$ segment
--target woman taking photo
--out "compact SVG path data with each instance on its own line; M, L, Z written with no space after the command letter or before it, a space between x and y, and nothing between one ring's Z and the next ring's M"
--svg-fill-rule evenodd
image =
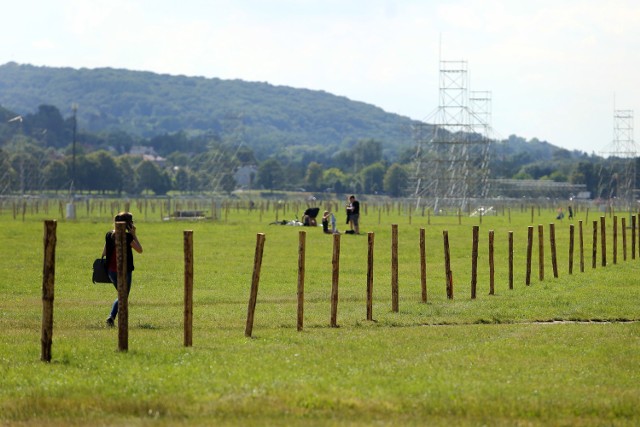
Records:
M126 222L126 256L127 272L126 276L127 284L127 295L129 295L132 279L132 273L134 269L133 254L132 249L139 253L144 252L136 234L136 229L133 219L132 214L128 212L121 212L115 216L114 222ZM102 255L106 259L108 275L117 292L117 280L118 276L117 265L117 259L115 239L115 223L114 229L106 233L105 240L105 244ZM118 297L114 302L109 316L106 320L107 326L111 327L114 326L114 321L118 312Z

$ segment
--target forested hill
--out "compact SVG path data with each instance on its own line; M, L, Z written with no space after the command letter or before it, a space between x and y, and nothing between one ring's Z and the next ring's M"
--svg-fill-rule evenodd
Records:
M76 103L79 128L89 132L97 132L118 130L134 135L146 137L182 131L192 134L212 133L218 136L240 138L261 157L289 146L317 147L323 151L336 150L361 139L374 139L381 142L386 156L392 158L403 149L411 146L410 118L388 113L377 107L324 92L273 85L265 83L197 77L176 76L109 68L91 69L54 68L8 63L0 66L0 105L9 110L24 114L31 113L40 105L56 106L65 117L71 116L71 105Z

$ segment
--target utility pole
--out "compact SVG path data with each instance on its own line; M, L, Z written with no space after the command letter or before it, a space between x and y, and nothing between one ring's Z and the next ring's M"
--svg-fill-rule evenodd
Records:
M66 219L70 219L72 220L76 219L76 215L74 202L75 194L76 168L76 151L77 117L77 104L73 102L72 106L73 116L72 139L72 173L70 189L70 199L66 207Z
M77 104L72 104L73 117L72 140L72 172L71 193L71 197L75 196L74 195L74 189L76 178L76 145L77 123Z

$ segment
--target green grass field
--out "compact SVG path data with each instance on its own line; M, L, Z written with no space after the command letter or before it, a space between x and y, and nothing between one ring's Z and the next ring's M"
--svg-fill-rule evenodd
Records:
M472 225L479 225L479 218L412 215L394 209L380 210L372 205L362 217L362 231L375 233L373 322L366 320L367 235L341 235L338 328L330 328L333 239L317 228L269 225L276 213L230 209L216 221L161 221L159 212L143 214L136 205L132 207L144 253L137 255L129 304L129 352L118 352L118 330L104 325L116 293L112 285L91 284L91 262L100 255L105 232L111 227L110 212L86 212L81 204L76 221L57 221L53 348L51 364L40 362L44 219L60 218L59 212L26 212L24 219L5 207L0 212L0 294L0 425L505 425L630 426L640 424L640 256L631 257L631 230L627 230L627 260L623 259L622 230L618 227L617 262L613 262L612 216L607 215L607 266L602 266L599 240L596 269L592 268L592 223L601 214L579 212L576 219L576 243L573 275L568 275L569 220L555 221L554 210L537 211L532 225L530 211L483 217L480 232L477 299L470 299ZM193 347L183 347L183 230L194 230L194 296ZM252 339L244 336L257 233L265 233L266 237ZM305 330L297 332L298 232L306 231ZM399 313L391 311L391 224L399 224ZM428 303L421 303L419 244L419 228L426 228ZM442 230L449 232L455 299L446 299ZM495 295L489 295L488 230L495 230ZM527 226L535 225L531 285L525 286ZM514 231L514 290L508 288L507 232ZM555 223L559 278L553 276L549 238L549 223ZM537 224L544 225L544 280L539 281ZM579 272L578 220L584 221L585 272ZM294 216L291 211L279 213L279 218Z

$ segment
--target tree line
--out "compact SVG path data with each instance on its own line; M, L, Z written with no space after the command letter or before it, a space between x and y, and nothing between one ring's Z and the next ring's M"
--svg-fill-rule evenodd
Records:
M390 165L383 159L381 143L370 139L351 142L334 156L298 151L258 160L251 149L235 139L214 134L189 136L182 132L147 138L136 137L122 132L101 133L97 134L78 131L76 117L63 118L56 107L43 105L34 113L23 117L4 109L0 111L2 122L0 126L0 194L33 193L44 191L68 191L137 194L148 192L161 195L170 191L231 193L239 186L234 174L242 165L255 167L247 187L271 190L289 190L328 191L389 192L397 197L401 194L408 175L406 168L398 164ZM150 148L154 156L132 155L132 149L137 146ZM308 161L309 158L323 159L328 167L316 161Z
M41 105L36 112L22 116L0 107L0 194L20 194L47 191L59 192L68 191L132 194L153 193L159 195L172 191L188 193L209 192L230 193L242 186L247 189L290 190L317 192L384 194L394 197L405 196L412 171L413 146L403 150L393 162L385 154L383 143L374 139L348 139L339 144L341 148L331 151L316 145L308 146L300 144L258 158L236 127L228 132L197 134L189 134L183 131L146 138L118 131L96 133L83 131L74 115L65 118L55 106ZM492 143L490 176L494 178L537 179L584 184L593 197L614 197L619 164L623 159L607 158L560 149L544 141L526 141L514 135L505 140ZM156 156L132 155L133 147L145 147ZM237 172L242 167L250 171L248 182L239 182Z

